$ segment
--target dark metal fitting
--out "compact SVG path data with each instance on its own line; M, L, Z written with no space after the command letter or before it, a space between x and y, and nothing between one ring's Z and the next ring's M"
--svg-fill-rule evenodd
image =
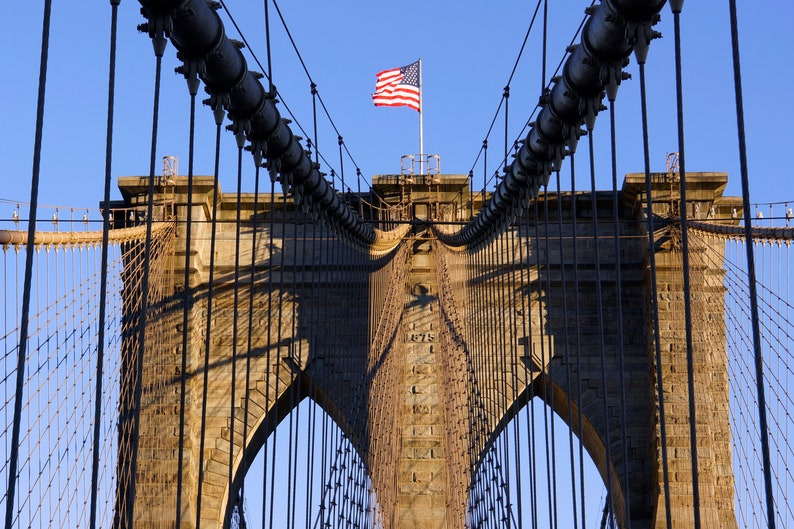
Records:
M223 122L225 116L225 112L222 104L213 105L213 114L216 125L220 126Z
M243 129L241 127L235 134L236 144L237 142L238 149L243 149L245 145L246 137L246 135Z
M170 35L171 31L171 25L172 21L170 16L148 16L149 11L142 7L141 12L149 21L138 25L138 31L147 33L152 40L154 51L156 57L162 57L164 53L167 42L166 35Z
M183 60L178 53L178 58L183 61L183 65L176 67L175 72L184 76L187 82L189 93L193 96L197 94L200 84L198 73L202 69L203 63L201 60L191 59Z

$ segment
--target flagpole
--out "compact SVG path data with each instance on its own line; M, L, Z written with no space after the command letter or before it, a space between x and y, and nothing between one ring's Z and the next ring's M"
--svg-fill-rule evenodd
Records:
M419 61L419 137L420 149L419 153L420 159L419 171L420 175L423 174L423 159L424 155L423 146L423 98L422 67L422 61L420 57Z

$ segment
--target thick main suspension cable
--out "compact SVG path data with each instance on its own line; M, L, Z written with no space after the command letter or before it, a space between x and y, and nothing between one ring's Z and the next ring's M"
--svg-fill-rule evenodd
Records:
M258 75L248 70L248 66L236 43L226 37L224 25L216 12L203 0L141 0L148 22L141 27L152 37L167 35L178 51L183 61L182 71L188 76L195 72L208 87L213 100L222 102L232 123L231 129L236 133L244 133L255 161L260 166L265 158L272 179L278 178L284 188L293 192L296 204L305 205L326 219L330 226L357 246L366 248L377 240L376 231L343 202L301 145L299 139L292 131L277 109L275 95L272 91L266 91L258 79Z
M529 196L537 197L539 189L547 184L551 173L559 169L563 158L575 150L584 124L591 130L606 91L613 99L624 76L623 68L628 64L628 57L635 48L646 49L651 40L659 35L650 29L659 19L658 13L665 4L665 0L647 0L643 2L631 2L627 0L611 0L588 9L589 18L585 24L580 44L576 46L564 65L562 74L551 89L541 97L542 108L512 163L506 167L504 177L481 212L456 234L440 236L445 243L454 246L476 246L488 242L521 213Z

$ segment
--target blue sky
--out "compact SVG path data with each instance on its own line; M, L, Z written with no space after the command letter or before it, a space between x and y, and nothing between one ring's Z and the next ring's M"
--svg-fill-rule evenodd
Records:
M404 0L400 5L342 0L335 2L283 2L280 7L315 84L364 177L400 171L400 155L418 152L418 114L407 108L375 108L370 99L377 71L423 59L425 152L440 155L442 173L467 173L472 167L498 105L536 2L501 1L496 3ZM110 9L107 2L54 2L45 119L40 199L43 217L49 217L48 205L94 208L100 199L103 179ZM788 93L792 63L786 38L794 8L788 1L774 0L758 5L740 1L739 10L752 198L753 203L794 199L794 189L777 154L794 146L793 115ZM727 4L723 2L686 2L682 19L684 56L686 168L691 171L727 171L731 177L728 193L740 193ZM0 46L6 51L1 94L5 103L3 140L0 144L0 171L4 184L0 199L29 200L40 40L42 2L19 2L8 16ZM148 173L154 64L149 39L135 30L141 19L136 1L121 3L113 176ZM648 67L652 170L664 170L665 153L677 150L672 15L666 6L657 29L665 36L652 44ZM178 155L181 175L187 172L187 100L184 80L172 73L177 61L170 45L164 63L163 96L157 157ZM273 78L283 99L306 130L312 131L312 105L309 83L272 7ZM541 31L536 25L510 87L510 144L530 117L541 89ZM618 98L619 174L642 171L637 65L628 68L634 79L623 83ZM583 14L584 4L549 2L548 77L552 73ZM258 58L266 58L262 2L227 2ZM195 174L212 174L212 116L206 109L200 113ZM598 180L600 188L609 186L608 119L604 113L597 124ZM337 137L321 115L318 126L320 150L339 172ZM235 155L233 139L226 133L222 155L221 186L228 192L234 188ZM504 116L501 112L491 135L487 172L493 175L504 146ZM353 163L345 157L346 182L355 175ZM243 186L253 188L252 164L248 166ZM484 170L481 162L473 169L480 187ZM0 219L9 216L11 206L0 205Z

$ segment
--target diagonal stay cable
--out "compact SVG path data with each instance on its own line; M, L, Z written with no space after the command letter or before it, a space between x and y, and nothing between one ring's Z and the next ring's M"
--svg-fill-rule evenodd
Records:
M528 36L531 29L540 6L540 1L537 5L525 39L513 70L510 75L506 86L510 86L513 77L516 70ZM540 107L540 103L537 103L531 112L530 116L526 121L523 127L516 137L514 144L524 135L524 131L529 127L536 113ZM499 114L505 98L504 99L504 92L502 97L486 134L486 140L489 138ZM568 48L572 46L581 33L588 18L586 14L582 19L577 29L569 43ZM570 52L566 50L559 62L553 74L552 79L559 74L560 69L562 68ZM472 172L483 153L483 148L481 147L471 167ZM595 4L595 0L590 3L590 8ZM545 81L543 87L548 88ZM505 159L504 164L507 164Z
M221 1L221 5L235 28L240 38L248 49L254 61L264 73L265 77L270 82L270 90L273 91L272 76L270 69L265 69L254 52L248 41L225 2ZM273 0L273 4L304 71L310 83L316 86L314 81L302 56L277 3ZM319 92L317 96L328 120L337 136L342 136L339 130ZM280 94L282 104L292 118L299 130L308 138L308 134L288 105L284 100L283 94ZM345 144L345 149L350 159L356 167L360 167L351 153ZM320 158L324 161L327 166L332 167L332 164L324 157L320 153ZM270 48L268 45L268 61L270 64ZM265 1L265 6L269 5L269 1Z
M111 180L114 106L118 8L121 0L111 0L111 20L109 62L106 140L105 175L103 202L105 209L103 216L100 276L100 288L96 370L95 411L93 443L90 511L89 528L94 529L96 526L97 496L98 492L100 445L100 434L102 410L102 388L104 364L105 330L106 323L109 232L111 215L109 208Z

